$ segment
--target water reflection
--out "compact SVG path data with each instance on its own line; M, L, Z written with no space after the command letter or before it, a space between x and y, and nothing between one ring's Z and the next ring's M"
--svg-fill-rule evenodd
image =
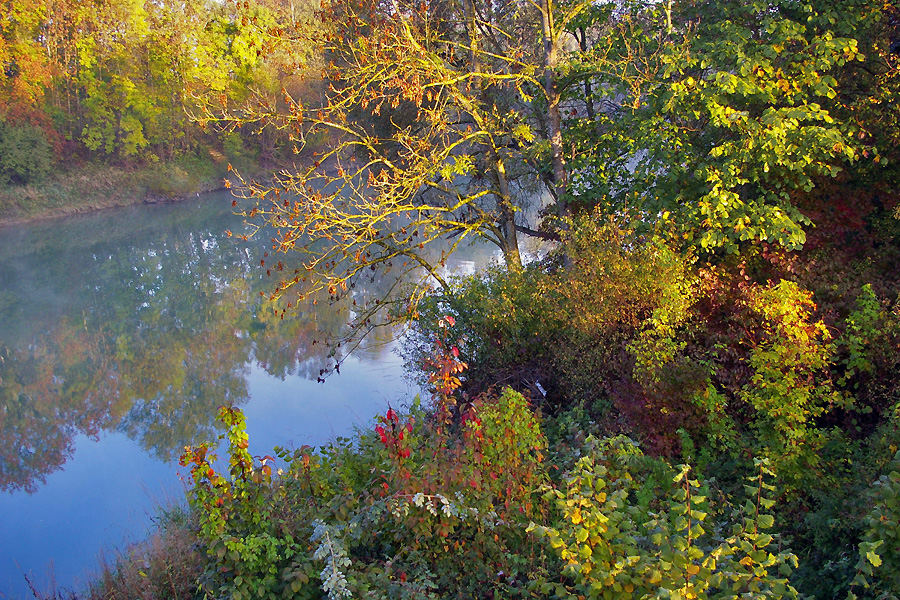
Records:
M254 454L269 453L274 445L321 444L368 422L389 404L409 399L416 390L401 378L401 360L390 351L391 330L376 330L366 343L369 349L350 358L328 357L328 347L320 342L322 330L334 337L345 332L346 322L366 299L377 298L397 280L379 271L371 281L358 281L350 296L333 305L326 300L283 319L258 296L272 284L259 265L262 248L225 237L225 230L241 231L241 220L231 214L231 199L225 194L178 205L139 207L0 230L0 492L0 598L31 598L22 575L29 574L42 590L49 589L50 573L65 587L77 587L87 582L101 552L144 537L156 507L184 498L174 458L185 444L215 437L213 418L220 403L244 406ZM492 252L469 248L446 267L449 273L491 260ZM316 383L320 368L332 366L335 359L343 360L341 373L323 386Z
M242 405L248 398L248 375L252 364L281 379L293 374L314 380L331 363L328 346L319 342L323 333L338 338L351 316L352 302L378 296L391 283L384 277L360 283L351 295L337 303L319 302L320 309L283 320L259 298L273 284L258 267L262 249L226 237L225 230L240 230L241 222L231 214L224 196L172 207L156 207L150 215L144 207L87 218L48 223L19 230L0 230L0 445L0 490L34 490L54 471L59 470L73 452L73 441L81 434L95 437L102 431L120 431L161 459L170 460L186 444L213 437L215 408L223 404ZM385 345L372 344L370 358L384 351Z
M4 415L0 487L6 490L21 488L32 490L71 456L73 439L79 433L96 436L101 429L120 428L159 456L168 456L189 440L209 436L213 407L224 402L242 403L247 396L243 373L251 349L248 337L240 335L248 285L230 285L250 269L248 255L220 247L224 215L209 220L204 227L180 235L189 224L171 223L172 212L156 224L142 222L135 233L127 231L128 220L110 218L43 226L26 239L16 235L4 237L0 257L0 279L5 281L0 330L5 355L0 370L0 408ZM197 217L192 211L185 216L188 221Z

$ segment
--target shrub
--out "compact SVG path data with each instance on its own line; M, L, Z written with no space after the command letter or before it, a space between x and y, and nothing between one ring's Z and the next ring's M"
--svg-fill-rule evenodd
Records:
M821 415L836 408L849 408L853 400L835 390L828 371L834 353L830 335L823 322L813 320L811 294L800 289L794 282L782 281L778 285L756 289L748 300L748 305L758 321L758 325L747 340L751 347L747 363L752 371L749 382L738 392L738 398L753 410L752 426L755 450L758 454L770 457L780 474L790 478L796 489L802 486L799 481L812 477L822 469L818 458L825 438L815 423Z
M243 414L237 409L222 407L218 418L227 428L230 475L226 477L216 472L213 466L215 458L207 445L186 448L180 462L184 466L191 465L192 488L189 494L189 502L199 521L199 537L212 561L201 579L202 585L215 597L226 595L232 599L272 597L313 598L319 596L318 587L312 579L315 571L306 546L301 540L308 526L302 519L303 513L300 509L286 520L281 512L286 488L271 485L273 456L262 457L258 466L248 451L248 442Z
M867 434L875 428L900 398L900 382L895 375L900 368L900 298L891 310L876 296L870 284L861 287L854 306L842 323L843 334L835 341L838 347L838 383L856 397L859 408L861 424Z
M248 149L243 137L239 131L228 131L221 134L223 152L230 163L240 170L247 168L251 168L258 162L258 152L252 149Z
M774 524L771 495L774 488L767 480L773 475L764 461L757 461L757 473L746 482L747 502L737 510L724 501L713 501L711 489L692 478L690 466L682 465L673 470L660 460L647 460L628 438L615 438L594 443L593 451L579 461L565 479L565 489L548 489L547 498L554 498L562 518L552 526L530 525L530 529L544 537L564 561L564 568L578 597L612 599L649 598L797 598L797 593L785 579L797 562L795 555L780 549L777 537L768 532ZM542 591L549 592L553 587L548 583Z
M187 153L166 161L156 161L150 160L151 165L142 172L141 182L149 192L167 197L175 197L202 191L207 182L216 181L222 175L222 171L209 156Z
M876 598L897 598L897 594L900 589L900 451L897 451L882 473L872 484L866 496L871 508L862 520L863 534L858 549L857 571L852 583L850 597L856 597L854 592L863 592ZM888 450L897 448L897 443L889 444Z
M527 583L541 563L532 556L540 547L526 548L525 523L542 514L535 492L546 479L542 459L547 446L535 415L522 395L508 389L466 404L463 421L453 424L423 411L417 402L407 415L391 408L379 418L375 430L361 434L355 443L343 439L314 453L308 446L292 452L276 450L289 463L286 471L272 474L272 456L255 459L248 452L243 416L237 409L223 408L219 416L227 428L229 475L218 474L207 446L188 448L181 463L191 466L190 504L198 519L199 538L207 553L207 566L201 581L210 596L238 598L273 597L343 597L418 598L442 597L491 598L495 592L507 597L526 596Z
M436 336L433 327L441 315L450 314L457 320L462 357L469 366L465 390L474 395L492 385L511 386L519 390L545 388L553 410L578 403L605 412L629 375L632 360L625 349L644 322L668 304L685 305L690 297L689 262L655 239L638 236L627 225L583 220L575 227L560 249L545 264L532 264L517 274L498 269L457 281L452 295L432 295L421 309L408 360L418 368Z
M429 418L417 408L408 417L391 410L381 419L376 431L381 447L380 484L371 498L361 501L349 521L365 523L365 527L345 528L344 542L353 565L345 571L350 588L365 589L379 597L429 597L429 593L440 592L439 597L491 598L495 593L508 598L522 596L535 564L524 530L527 521L541 514L535 491L546 478L542 461L546 443L534 414L521 394L506 388L501 394L484 396L465 406L459 425L454 428L439 418ZM391 576L384 576L382 564L391 565Z
M457 281L452 297L436 295L427 298L420 309L408 359L414 371L422 372L425 358L431 357L433 342L441 336L436 325L445 314L455 319L455 332L461 357L470 367L466 374L466 389L473 397L493 385L520 387L522 379L548 376L548 350L561 326L561 313L554 310L547 285L550 281L541 268L532 265L520 273L511 273L499 268L493 268L480 275Z
M41 180L50 173L53 163L52 149L42 129L26 122L12 123L0 119L0 184L26 184Z

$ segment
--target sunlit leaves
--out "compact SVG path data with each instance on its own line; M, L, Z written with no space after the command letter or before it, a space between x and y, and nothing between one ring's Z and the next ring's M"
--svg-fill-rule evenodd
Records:
M785 577L798 562L794 555L774 548L775 537L765 531L773 527L774 517L761 509L763 500L768 502L773 486L765 481L773 475L764 462L756 464L756 474L748 479L746 508L739 512L722 501L710 502L710 490L696 478L688 464L674 468L643 456L631 440L621 437L587 441L591 452L579 460L565 478L565 489L550 489L545 496L554 501L563 518L552 527L533 523L528 527L558 552L567 574L573 578L575 590L591 598L623 599L635 597L725 598L744 593L766 598L794 598L798 596ZM730 529L732 534L722 540L715 532Z
M606 95L618 109L601 115L594 134L583 119L574 120L573 143L588 145L578 161L596 175L596 183L584 182L584 193L611 202L610 211L636 205L653 214L668 210L683 242L706 250L734 252L748 241L769 241L790 249L802 247L809 222L792 201L797 191L809 191L820 177L833 177L857 159L860 151L854 123L841 119L837 97L843 68L864 60L856 38L838 33L832 16L825 20L826 10L809 6L798 12L765 2L751 4L727 3L713 8L698 4L675 8L675 29L664 34L654 16L659 7L636 9L632 16L619 16L624 23L642 22L643 28L610 28L596 43L606 51L584 56L584 65L595 64ZM843 18L852 22L855 8L849 7ZM657 37L641 38L654 29Z

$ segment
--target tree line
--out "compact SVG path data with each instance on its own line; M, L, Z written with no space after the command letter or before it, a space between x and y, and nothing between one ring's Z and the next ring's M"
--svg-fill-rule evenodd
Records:
M278 143L270 132L203 129L192 116L200 104L210 102L233 108L254 102L257 97L278 95L283 85L296 89L302 85L296 75L306 67L308 54L284 43L305 26L312 15L311 5L297 1L257 0L243 2L110 0L83 2L60 0L5 0L0 6L0 181L22 183L40 178L56 165L75 158L137 163L163 161L209 148L233 159L245 152L270 161Z

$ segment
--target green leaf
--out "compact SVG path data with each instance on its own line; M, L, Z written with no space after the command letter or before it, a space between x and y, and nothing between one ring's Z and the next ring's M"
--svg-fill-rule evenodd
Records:
M873 551L867 551L866 556L867 560L876 568L882 566L882 560L880 556Z

